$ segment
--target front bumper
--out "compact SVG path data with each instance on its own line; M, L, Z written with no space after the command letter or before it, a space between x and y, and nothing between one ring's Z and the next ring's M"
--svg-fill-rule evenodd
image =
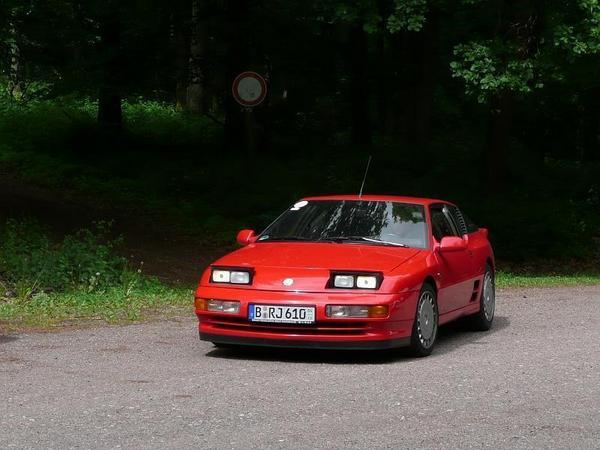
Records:
M408 346L411 335L418 292L407 292L400 294L354 293L316 293L285 291L263 291L251 289L200 287L196 293L196 297L240 301L240 314L229 314L201 311L196 311L199 321L199 333L202 340L225 344L305 348L338 349L381 349ZM310 325L288 324L272 324L252 322L248 320L248 306L252 303L281 304L316 306L316 323ZM327 304L347 304L388 305L390 313L387 318L368 318L334 319L327 317L325 312Z
M323 341L301 340L290 340L266 338L249 338L206 333L200 333L200 340L207 341L218 344L239 345L269 347L291 348L314 349L323 349L332 350L336 349L357 350L378 350L404 347L410 345L410 337L401 338L376 341Z

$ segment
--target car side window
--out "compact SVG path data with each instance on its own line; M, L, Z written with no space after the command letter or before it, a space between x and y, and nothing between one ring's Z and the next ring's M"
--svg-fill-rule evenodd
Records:
M441 206L435 206L431 208L432 233L435 239L440 242L443 237L450 236L458 236L454 229L452 225L449 221Z

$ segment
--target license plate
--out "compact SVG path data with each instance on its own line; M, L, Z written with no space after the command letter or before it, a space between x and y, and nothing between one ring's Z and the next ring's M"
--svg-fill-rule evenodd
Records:
M287 323L304 324L311 324L315 323L315 307L295 306L260 305L257 304L249 304L249 320L255 322Z

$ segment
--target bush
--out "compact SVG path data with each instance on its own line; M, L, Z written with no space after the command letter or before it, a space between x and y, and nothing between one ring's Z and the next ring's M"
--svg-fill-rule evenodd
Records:
M96 224L93 228L81 230L57 242L53 241L42 227L34 221L21 221L9 220L0 232L0 328L6 332L31 327L44 329L68 323L96 320L115 323L150 317L157 313L167 316L180 314L182 306L188 308L192 293L191 289L179 286L168 286L153 278L141 275L141 269L133 270L127 267L125 259L116 255L114 250L119 241L111 238L109 225L105 223Z
M68 235L59 243L52 242L43 228L34 221L22 221L8 220L0 236L0 279L6 291L13 291L15 296L28 297L38 292L56 291L61 292L79 291L96 292L122 283L123 275L126 270L126 260L114 254L114 247L120 242L110 238L110 226L106 223L98 223L92 230L84 229L72 235Z

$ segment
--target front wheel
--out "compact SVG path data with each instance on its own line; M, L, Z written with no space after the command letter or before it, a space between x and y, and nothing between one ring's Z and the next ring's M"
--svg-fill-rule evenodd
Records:
M434 288L429 284L424 284L421 290L417 304L415 318L411 338L410 349L412 354L419 357L427 356L431 354L437 337L438 325L438 317L437 296Z
M480 310L475 314L469 317L471 327L477 331L486 331L491 328L495 312L495 277L494 272L489 263L486 267L486 271L484 276L481 295L479 300L480 304Z

